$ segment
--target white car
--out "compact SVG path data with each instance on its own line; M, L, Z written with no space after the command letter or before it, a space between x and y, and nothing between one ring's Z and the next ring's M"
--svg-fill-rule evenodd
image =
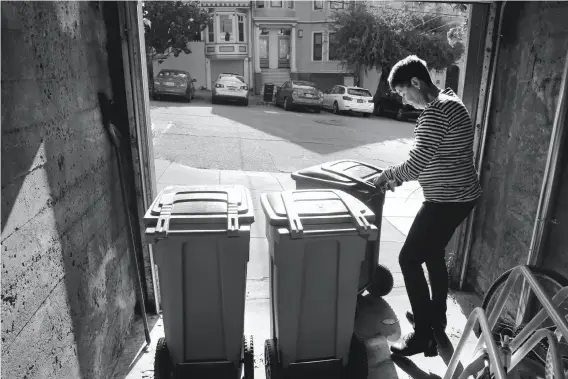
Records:
M220 74L213 87L212 96L212 103L216 104L222 101L232 101L241 103L248 106L249 98L249 89L243 76L232 74Z
M323 104L323 108L332 110L334 114L339 114L345 112L350 112L361 113L364 117L368 117L373 113L374 109L373 97L369 90L363 88L338 85L329 90L324 92Z

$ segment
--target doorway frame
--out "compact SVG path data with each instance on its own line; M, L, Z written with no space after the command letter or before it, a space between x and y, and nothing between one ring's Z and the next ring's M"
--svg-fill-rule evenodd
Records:
M150 117L150 111L149 88L143 25L141 21L143 17L141 1L130 2L122 1L117 4L118 8L123 58L129 129L131 138L129 142L132 153L132 165L135 179L134 184L136 192L136 209L138 215L144 215L157 194L156 179ZM153 257L152 245L148 244L144 241L145 229L143 217L138 217L137 224L142 239L138 243L143 256L143 273L145 296L148 300L147 307L152 307L158 315L160 311L159 286L157 272Z

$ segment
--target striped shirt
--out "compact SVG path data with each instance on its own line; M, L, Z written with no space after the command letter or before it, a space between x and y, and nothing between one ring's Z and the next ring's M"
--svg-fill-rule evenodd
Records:
M385 170L385 176L390 180L399 183L407 181L418 180L423 190L425 200L433 202L464 202L476 200L482 193L473 159L473 151L474 131L470 115L463 103L450 88L440 92L439 96L426 107L418 119L414 132L415 136L414 146L410 152L410 158L401 164Z

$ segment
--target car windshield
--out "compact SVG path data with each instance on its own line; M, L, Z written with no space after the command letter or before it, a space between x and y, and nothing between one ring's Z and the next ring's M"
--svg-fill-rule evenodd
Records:
M158 75L159 78L177 78L186 79L188 76L188 74L183 72L177 71L161 71Z
M245 80L243 76L231 74L222 74L219 76L219 80L225 79L228 78L234 78L242 82L243 83L245 83Z
M237 86L242 86L244 83L244 81L237 77L223 77L218 80L219 83L228 85Z
M303 88L305 89L314 88L315 90L316 86L314 83L305 81L294 81L292 83L295 89L296 88Z
M356 96L368 97L372 97L371 93L368 90L364 89L355 88L351 88L347 91L349 95Z

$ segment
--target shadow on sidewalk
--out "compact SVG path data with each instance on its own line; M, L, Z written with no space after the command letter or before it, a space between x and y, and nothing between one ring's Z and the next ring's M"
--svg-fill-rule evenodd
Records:
M392 361L401 369L413 379L442 379L439 375L430 372L428 373L419 368L410 358L392 355ZM447 367L455 351L454 347L448 336L444 333L436 336L436 340L438 343L438 353ZM463 367L461 363L459 363L454 373L453 378L458 377L463 371Z

